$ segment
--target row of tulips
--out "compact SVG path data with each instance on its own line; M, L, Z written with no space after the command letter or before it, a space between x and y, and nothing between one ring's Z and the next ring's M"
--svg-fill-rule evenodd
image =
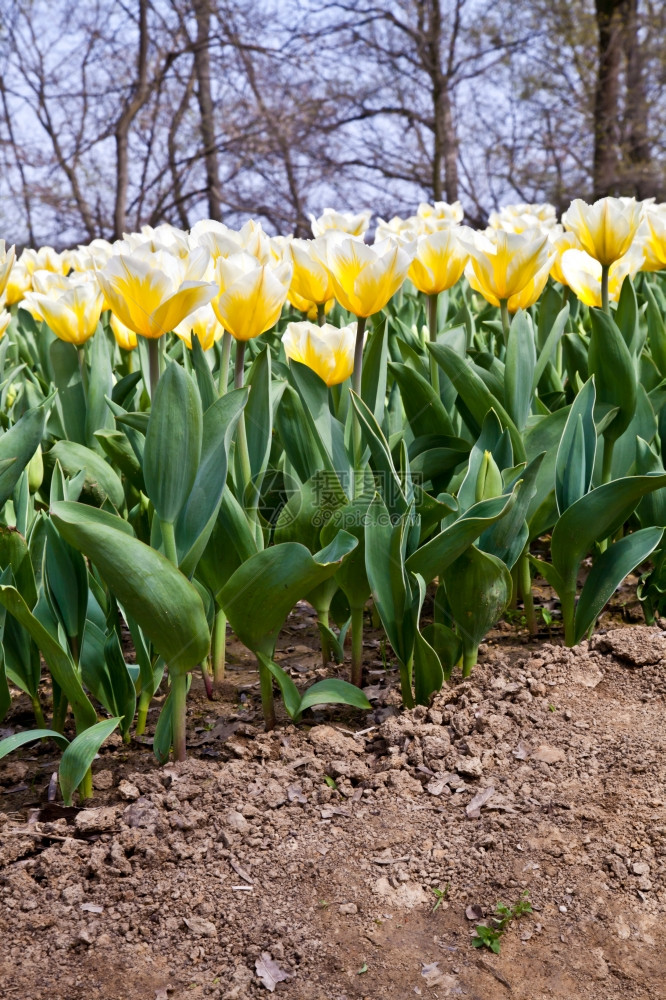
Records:
M327 212L313 223L313 240L268 237L254 221L237 231L207 220L186 233L167 226L58 254L50 249L1 254L0 288L6 304L0 348L0 498L1 714L10 707L9 682L30 696L39 728L5 740L0 753L49 732L61 740L70 712L75 736L63 755L61 783L65 796L90 793L89 761L112 729L143 734L149 706L166 673L169 687L153 739L157 759L185 756L186 697L192 669L201 668L209 690L224 677L227 628L256 654L266 726L275 724L274 687L294 720L313 705L334 701L369 708L361 687L364 618L370 599L397 661L404 704L426 703L459 666L469 675L483 638L512 602L522 601L530 628L536 627L531 575L544 576L559 598L566 643L581 641L622 579L652 557L638 588L649 621L664 609L666 508L666 323L666 208L623 198L574 203L558 225L551 206L515 206L496 214L483 234L463 227L459 205L420 206L415 217L377 222L375 244L364 242L370 217ZM273 658L279 631L299 600L307 600L318 614L324 663L345 660L345 638L351 638L350 682L331 676L302 693ZM40 697L40 654L50 670L53 693L51 729L46 729ZM131 633L136 662L124 662L121 622ZM435 602L431 621L421 621L428 587Z

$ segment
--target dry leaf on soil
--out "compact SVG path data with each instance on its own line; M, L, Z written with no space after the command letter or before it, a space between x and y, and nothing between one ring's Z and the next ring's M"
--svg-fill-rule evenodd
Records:
M281 970L268 952L262 952L255 964L256 973L261 982L270 992L274 992L275 988L277 984L290 978L288 974Z
M476 794L466 807L466 813L469 818L479 818L481 809L492 797L495 793L495 786L489 786Z

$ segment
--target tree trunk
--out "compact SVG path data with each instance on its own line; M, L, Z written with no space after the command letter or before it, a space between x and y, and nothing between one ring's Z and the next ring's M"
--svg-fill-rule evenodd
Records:
M206 180L206 186L209 218L217 220L221 220L220 188L216 141L216 135L211 87L210 44L211 0L193 0L193 4L197 26L197 34L194 52L194 59L197 78L197 95L200 112Z
M626 60L626 103L625 117L626 121L625 158L623 165L623 177L626 189L623 193L635 195L640 200L655 194L656 179L647 126L648 106L645 89L643 53L638 36L638 0L624 0L623 9L623 43Z
M121 239L126 227L127 197L129 182L129 136L131 124L148 97L147 75L148 71L148 47L147 0L139 0L139 44L137 62L137 77L133 93L126 103L115 127L116 157L116 191L114 209L114 239Z
M616 192L618 180L619 92L622 46L622 23L621 10L624 0L595 0L595 7L598 35L599 50L598 67L594 109L594 149L593 176L594 198L598 199Z

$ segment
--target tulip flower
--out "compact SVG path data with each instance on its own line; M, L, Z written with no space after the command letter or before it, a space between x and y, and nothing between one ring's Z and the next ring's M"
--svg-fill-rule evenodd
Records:
M93 335L97 327L103 306L103 297L97 284L93 282L75 284L64 290L55 289L50 295L36 292L30 293L30 303L58 338L79 348Z
M466 275L471 286L490 303L501 308L505 339L508 334L508 313L527 308L537 300L546 283L554 255L549 246L547 235L533 237L497 231L494 245L488 239L484 242L478 239L466 244L470 254L470 261L466 270Z
M648 271L657 271L666 269L666 204L646 209L643 221L638 231L638 238L645 254L645 258L642 265L641 270Z
M556 208L548 203L521 203L503 206L498 212L491 213L489 219L489 225L492 229L521 234L533 230L543 233L553 230L557 225Z
M444 202L436 202L432 205L425 203L419 203L416 219L419 223L419 230L421 234L435 231L456 225L462 221L464 214L461 202L457 201L451 204Z
M454 228L447 228L418 238L416 242L416 252L409 269L408 276L418 291L430 296L436 295L456 284L463 272L469 257L469 252L460 241L458 231Z
M397 241L413 242L427 228L422 224L423 220L416 216L412 216L405 219L394 215L388 222L378 217L375 233L375 245L389 239Z
M352 374L354 362L355 328L352 324L339 328L327 323L321 327L311 322L304 321L289 323L282 337L285 353L288 359L301 363L312 369L329 387L343 382Z
M330 208L325 208L323 214L318 218L310 215L312 232L315 237L319 237L332 230L345 233L351 236L362 237L368 229L372 213L368 210L355 214L336 211Z
M121 254L111 258L97 276L108 306L123 324L138 335L148 339L150 355L150 376L151 394L155 389L159 377L160 361L159 342L163 335L172 330L190 313L209 302L217 290L214 284L197 280L205 270L209 257L203 249L196 249L187 259L173 256L166 251L153 252L145 247L130 255Z
M31 276L24 264L17 261L13 266L6 277L4 293L6 304L11 305L18 303L22 301L26 292L31 288Z
M256 258L263 264L273 262L276 258L272 251L271 241L259 222L250 219L238 232L220 223L209 219L196 224L192 229L190 236L191 241L206 249L210 254L214 265L220 257L228 257L236 253L245 252Z
M97 277L109 307L125 326L140 336L150 339L157 339L174 329L187 315L211 300L216 290L212 283L188 279L188 268L185 261L163 252L154 254L117 255L111 258L103 269L97 272ZM199 260L194 273L200 273Z
M582 248L603 266L609 266L627 253L636 234L642 216L642 205L632 199L628 200L606 197L590 205L579 199L574 200L562 219L565 228L575 234Z
M337 299L343 307L357 316L365 319L382 309L403 283L407 276L413 254L411 246L407 248L393 241L388 241L371 247L355 239L329 239L326 260Z
M416 243L416 254L413 259L409 271L409 278L418 290L428 296L428 321L430 342L437 342L437 313L438 297L441 292L453 286L460 279L470 254L460 241L456 229L452 227L433 232L419 237ZM439 394L439 369L435 359L431 354L430 363L431 382L435 391Z
M12 317L9 311L4 309L0 311L0 338L2 338L6 332L10 323Z
M609 311L608 275L610 266L626 254L635 238L642 217L643 205L633 199L625 199L606 197L590 205L579 199L574 200L562 219L565 228L575 234L583 250L602 265L602 279L601 283L602 307L605 311Z
M57 252L54 248L48 246L44 246L36 250L27 247L22 253L18 261L24 265L30 274L37 270L47 270L62 274L66 274L69 269L69 265L65 255Z
M196 335L204 351L210 349L216 341L223 337L224 329L220 324L211 305L207 304L196 310L178 324L174 331L179 338L190 348L192 347L192 334Z
M326 260L327 250L326 238L320 237L312 241L302 240L292 240L285 251L287 259L291 259L293 266L293 272L289 295L289 299L295 307L303 311L308 311L313 303L316 308L316 314L323 323L325 306L334 299L335 292L330 272L323 262Z
M260 264L257 258L246 252L240 252L227 257L219 257L216 265L215 274L220 294L211 303L220 323L237 341L245 342L259 336L271 328L278 320L289 289L293 268L288 261L273 267L267 264Z
M562 254L561 266L565 282L584 304L598 308L602 306L602 265L594 258L584 251L576 249L568 249ZM628 253L610 265L608 273L608 301L619 301L622 285L626 277L633 278L640 269L643 262L643 249L639 246L633 246Z
M574 233L563 231L559 232L555 230L549 233L549 239L552 247L555 252L553 259L550 273L553 280L567 287L568 283L562 269L561 263L563 254L568 250L573 249L581 249L580 245Z
M8 284L11 272L15 262L15 247L11 246L7 251L5 248L5 241L0 239L0 300Z
M122 350L129 351L134 350L138 344L137 334L122 323L115 314L111 313L109 323L115 339L118 345Z

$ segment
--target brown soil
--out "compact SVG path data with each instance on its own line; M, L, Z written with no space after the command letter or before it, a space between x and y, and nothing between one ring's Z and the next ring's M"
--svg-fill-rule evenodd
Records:
M259 731L255 676L234 644L225 698L210 704L193 684L189 725L192 758L182 765L155 766L148 746L110 741L94 764L96 792L91 808L68 811L43 801L56 758L48 743L0 765L0 931L0 996L12 1000L181 1000L204 997L244 1000L274 993L295 1000L403 1000L415 996L485 1000L655 1000L666 997L666 960L660 938L666 914L665 694L666 633L636 626L601 633L574 652L546 643L530 651L513 636L487 644L472 679L443 691L431 708L400 713L392 672L384 669L376 640L367 644L374 715L322 712L299 727L283 724L271 735ZM527 889L534 912L510 924L498 955L471 945L475 924L500 901L513 905ZM308 684L317 676L311 622L301 610L283 636L281 661Z

